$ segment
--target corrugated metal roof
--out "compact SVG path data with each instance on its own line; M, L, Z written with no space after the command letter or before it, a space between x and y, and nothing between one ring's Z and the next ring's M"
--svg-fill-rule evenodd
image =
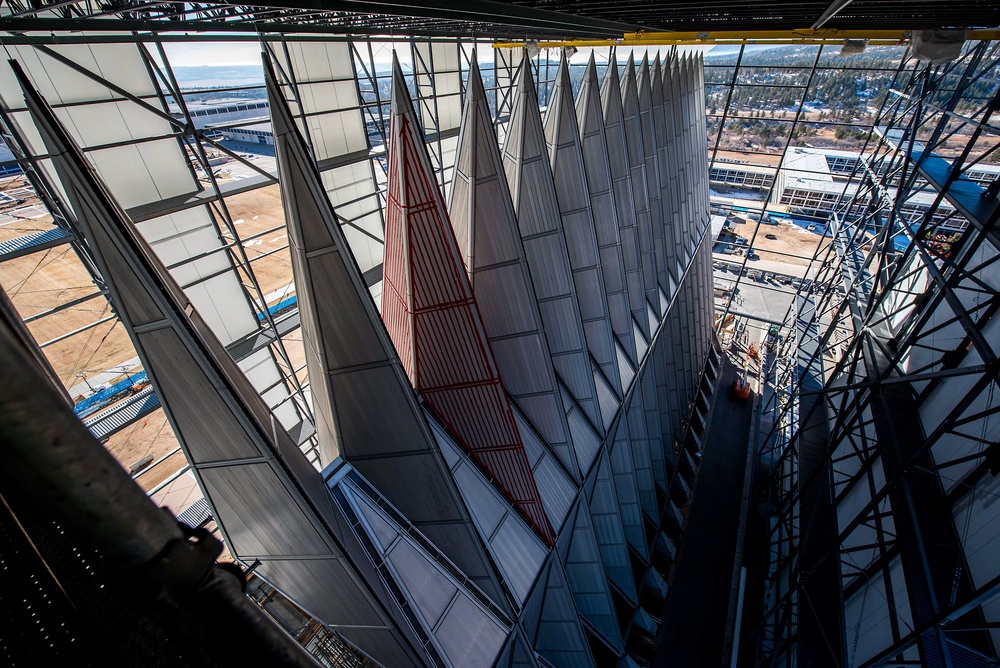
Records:
M48 230L16 237L0 242L0 262L13 259L70 242L74 237L70 232L62 228L55 227Z

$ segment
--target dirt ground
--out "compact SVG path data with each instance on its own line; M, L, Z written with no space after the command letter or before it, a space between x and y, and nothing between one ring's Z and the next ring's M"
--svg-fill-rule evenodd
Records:
M49 345L44 344L113 315L106 299L99 296L28 324L29 330L41 345L60 379L67 389L82 383L81 373L96 374L135 356L135 352L124 329L114 318ZM86 269L70 245L64 245L0 263L0 283L24 319L97 292L97 288ZM24 220L17 217L16 211L26 206L36 206L40 204L33 196L28 202L0 204L0 240L6 240L36 231L51 229L52 223L49 216ZM24 182L24 177L13 177L0 180L0 192L11 191Z
M103 319L107 321L46 346L44 350L65 388L83 385L82 373L93 376L137 356L124 328L114 317L106 298L96 297L30 323L29 328L37 341L44 344ZM270 305L293 293L286 288L293 282L279 191L277 185L227 198L226 205L266 300ZM0 264L0 281L23 318L28 318L93 293L97 290L87 270L70 245L64 245L5 262ZM155 464L138 474L137 481L147 492L187 463L182 453L169 454L179 446L163 411L159 409L108 439L106 447L126 469L147 455L151 455ZM26 191L24 176L0 179L0 193L9 193L8 199L0 202L0 241L51 228L51 216L38 214L40 202ZM296 330L287 337L289 352L294 368L305 367L300 335ZM306 381L304 368L298 373L302 382Z
M724 150L720 147L716 155L716 160L722 162L730 162L738 164L748 163L754 165L761 166L776 167L780 164L781 155L781 151L771 152L747 152L728 150Z
M748 221L742 224L730 224L736 234L747 239L749 244L751 239L754 250L764 260L773 261L802 266L807 266L823 239L822 235L807 230L793 223L780 223L776 225L758 223L739 216L739 220ZM775 236L773 240L767 238L768 233ZM741 260L741 256L734 256Z
M763 166L777 166L780 160L785 137L776 137L769 142L751 134L738 134L727 130L720 140L717 158ZM804 123L818 121L818 112L804 113L800 125L800 136L791 142L795 145L853 151L861 150L864 144L863 139L853 138L836 139L836 126L802 127ZM970 136L965 132L955 132L954 126L949 126L949 132L934 149L935 154L951 158L959 157L967 146ZM966 158L971 161L988 152L1000 141L1000 137L984 134L977 139L973 153ZM794 113L778 111L774 118L768 117L758 118L763 121L781 120L792 121ZM1000 153L995 152L986 157L984 164L1000 164ZM716 133L709 133L709 151L713 149ZM749 117L749 112L731 114L731 118ZM779 126L787 132L791 123L784 123ZM920 139L927 139L921 132Z
M277 184L226 198L226 205L234 222L237 233L243 241L242 246L260 285L262 293L266 296L289 285L293 281L290 257L287 247L288 241L279 189ZM279 301L282 297L276 296L267 301L272 304Z
M292 281L286 234L278 187L274 186L227 198L227 205L246 254L268 302L273 304L291 293L271 294L287 287ZM63 245L0 264L0 283L11 298L22 317L27 318L93 293L97 289L83 264L70 246ZM123 327L114 318L47 346L45 351L63 384L68 388L80 385L83 380L79 374L95 375L134 357L136 353ZM113 315L109 303L102 297L95 298L30 323L29 328L40 343L46 343ZM0 227L0 241L35 231L51 228L51 219L47 217L33 220L17 220Z
M156 463L178 447L178 442L164 412L161 408L110 437L105 446L118 460L127 469L148 454L153 456L153 465L140 472L136 480L144 490L148 491L186 463L183 453L177 453L161 463Z

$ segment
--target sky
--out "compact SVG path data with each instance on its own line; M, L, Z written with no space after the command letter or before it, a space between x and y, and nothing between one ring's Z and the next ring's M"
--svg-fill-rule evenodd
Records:
M244 42L236 41L214 43L213 42L169 42L164 45L172 66L231 65L248 65L260 63L260 44L253 41ZM376 63L391 63L392 43L377 43L373 44L373 53ZM617 48L618 61L623 62L632 51L638 61L647 50L647 47L626 47L621 46ZM483 44L476 53L480 61L492 61L492 49ZM580 62L585 63L589 57L590 49L581 49L570 61L574 63ZM400 49L399 56L401 63L409 62L409 49ZM606 60L608 48L601 48L597 50L597 60ZM670 49L669 45L664 47L648 47L650 54L654 54L658 49L662 53ZM708 51L712 47L682 47L686 51ZM558 58L558 51L550 48L548 56L553 59Z
M261 49L258 42L232 42L216 43L194 42L168 42L163 46L172 65L177 66L222 65L240 65L259 64L261 60Z
M166 42L164 47L172 66L233 65L246 65L261 64L261 47L257 41L201 42L193 41L189 42ZM376 62L387 64L391 62L393 44L389 43L373 43L373 55ZM409 49L400 49L399 56L401 63L409 63Z

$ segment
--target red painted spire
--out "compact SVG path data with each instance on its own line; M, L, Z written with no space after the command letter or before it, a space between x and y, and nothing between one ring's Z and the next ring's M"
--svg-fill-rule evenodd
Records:
M494 360L442 196L433 176L420 128L398 63L394 58L384 265L381 313L411 381L424 401L550 545L554 538Z

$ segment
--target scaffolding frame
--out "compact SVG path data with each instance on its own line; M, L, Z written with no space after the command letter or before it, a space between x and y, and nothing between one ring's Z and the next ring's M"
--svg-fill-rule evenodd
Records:
M948 667L964 659L996 656L993 612L983 606L996 596L996 582L976 560L969 531L985 518L976 500L991 476L993 392L997 379L996 341L988 325L997 308L998 286L991 273L997 257L995 187L984 189L965 174L994 153L989 120L998 103L996 42L967 44L960 59L941 65L916 62L898 71L850 179L856 192L844 191L831 218L832 235L818 247L810 266L811 281L800 287L784 321L787 337L771 406L775 428L758 447L758 457L770 470L770 563L766 613L756 637L759 664L789 667L810 654L804 640L824 619L810 598L811 580L826 567L836 569L835 590L825 593L841 601L835 633L823 636L820 665L886 665L909 660ZM864 602L879 596L887 612L884 623L865 630ZM933 203L919 218L908 214L904 206L916 193L933 194ZM833 522L817 529L815 519L826 513ZM801 462L805 451L816 460L807 471ZM814 543L808 556L802 542Z

